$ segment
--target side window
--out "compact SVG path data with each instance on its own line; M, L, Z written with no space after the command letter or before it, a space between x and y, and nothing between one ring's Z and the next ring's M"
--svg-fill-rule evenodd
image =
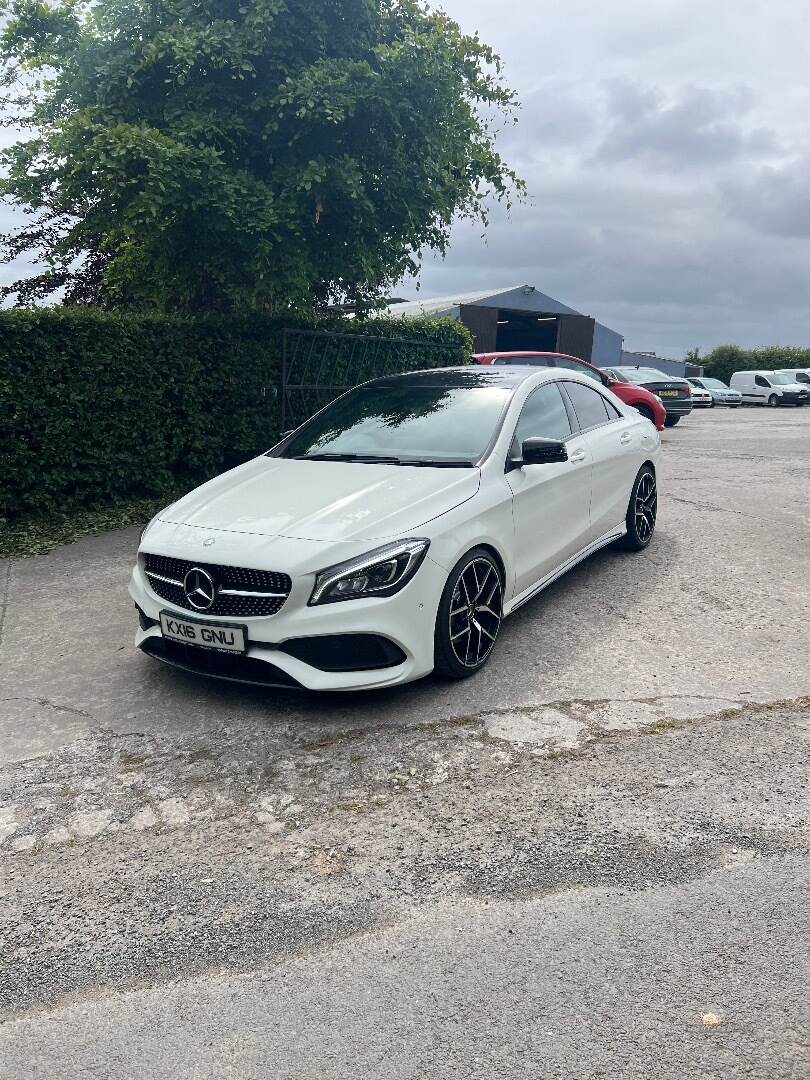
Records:
M580 364L575 360L562 357L558 357L556 361L556 367L576 371L593 379L602 386L602 377L599 372L585 364Z
M755 385L762 387L767 387L770 385L764 377L757 375L755 378Z
M620 411L614 404L603 397L602 400L608 414L608 418L612 420L623 417Z
M565 388L572 402L579 424L580 430L585 430L605 423L609 420L616 419L608 412L607 403L601 394L587 386L577 383L569 382L565 384Z
M572 433L567 411L560 390L553 382L539 387L533 392L524 405L517 427L511 451L513 456L518 456L523 441L528 438L535 437L563 440Z

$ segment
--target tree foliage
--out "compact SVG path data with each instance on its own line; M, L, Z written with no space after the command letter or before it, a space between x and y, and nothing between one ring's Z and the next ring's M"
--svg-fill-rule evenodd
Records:
M494 148L497 123L513 117L515 97L503 83L499 58L476 36L465 35L453 20L415 0L8 0L8 20L1 42L8 111L32 133L5 152L5 193L31 213L31 222L6 240L6 260L22 254L45 261L45 273L9 289L23 304L63 289L65 301L169 311L302 308L342 300L366 306L404 275L416 272L422 247L445 252L451 220L457 215L486 219L486 198L508 199L524 187Z
M732 373L741 370L777 370L783 368L801 368L810 367L810 348L794 346L781 346L777 345L748 349L732 344L719 345L701 359L706 375L728 382Z

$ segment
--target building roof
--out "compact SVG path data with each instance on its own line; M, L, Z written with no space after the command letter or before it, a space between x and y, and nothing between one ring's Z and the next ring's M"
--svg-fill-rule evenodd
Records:
M409 318L430 317L458 317L460 307L468 305L508 309L546 315L579 315L583 313L543 293L534 286L526 284L513 286L413 300L389 305L382 312L395 317ZM596 321L598 325L605 326Z

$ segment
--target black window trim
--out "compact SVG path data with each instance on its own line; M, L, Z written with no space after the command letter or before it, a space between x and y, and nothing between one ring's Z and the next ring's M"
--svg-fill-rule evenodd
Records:
M576 426L577 430L573 434L585 434L627 418L619 411L619 415L612 417L607 417L603 423L599 424L595 424L585 428L579 427L579 422L572 399L565 388L565 384L577 383L575 379L560 380L560 381L566 408L569 413L569 420L572 425L572 430ZM597 389L596 391L609 407L610 405L615 409L612 402L607 401L605 394ZM588 385L579 383L579 385Z

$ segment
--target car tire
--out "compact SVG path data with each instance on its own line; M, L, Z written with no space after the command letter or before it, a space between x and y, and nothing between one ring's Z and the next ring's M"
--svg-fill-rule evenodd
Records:
M710 408L710 409L715 407L715 402L713 398L708 404L708 408Z
M770 407L774 407L778 406L779 402L777 395L771 394L767 400L767 405Z
M491 553L480 547L471 550L457 563L449 575L438 608L434 637L434 670L440 676L451 679L461 679L471 677L486 664L497 639L502 619L503 590L504 586L501 570Z
M656 475L651 465L644 465L639 471L632 486L626 517L627 532L618 544L626 550L638 552L645 549L649 544L654 534L657 516L657 486Z
M635 406L635 407L640 414L654 424L655 422L653 411L647 404L640 404Z
M668 415L665 420L665 427L673 427L678 424L681 418L680 416L674 416Z

